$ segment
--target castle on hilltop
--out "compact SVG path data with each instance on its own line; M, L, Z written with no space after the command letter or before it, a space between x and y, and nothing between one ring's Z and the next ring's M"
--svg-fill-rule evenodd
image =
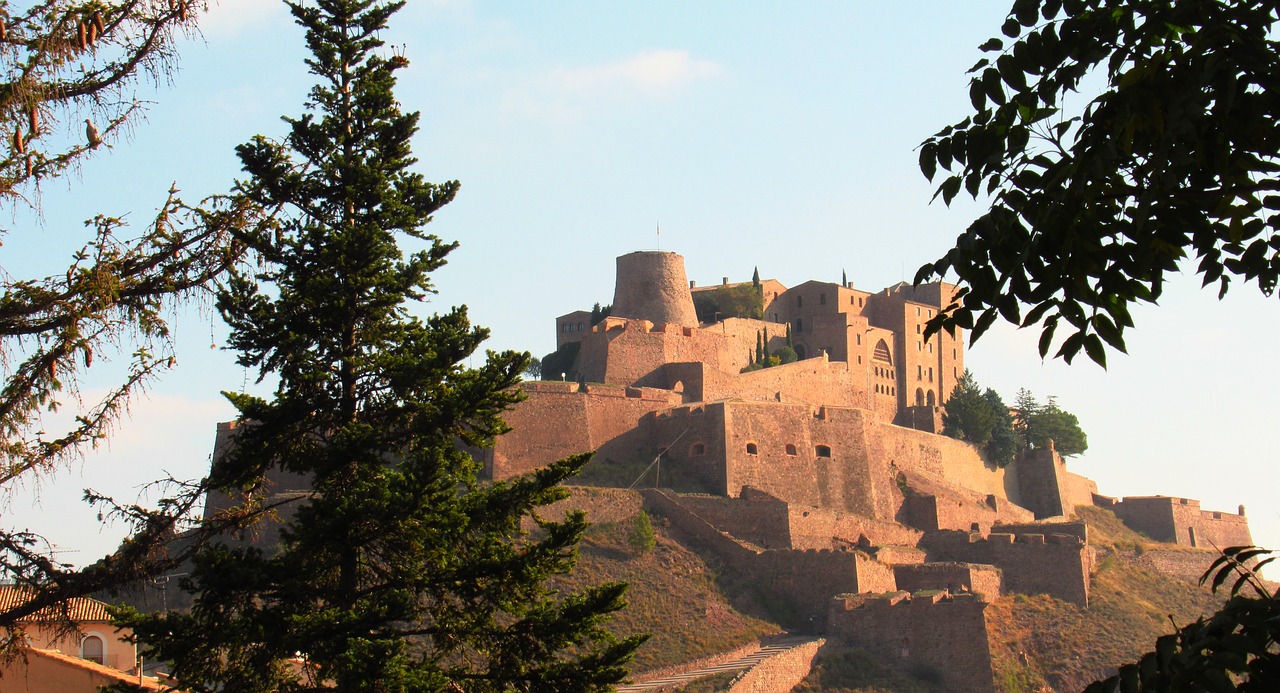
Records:
M1069 471L1053 446L1029 451L1004 468L990 464L969 443L941 435L941 408L964 372L963 334L924 335L925 323L952 302L957 287L943 283L893 286L873 293L846 284L811 281L789 288L774 280L700 287L686 280L682 256L671 252L636 252L619 257L612 311L574 311L556 319L557 352L543 361L564 370L522 385L528 397L505 416L511 428L491 450L475 451L490 479L521 475L572 454L595 451L584 484L643 488L644 502L733 570L809 617L801 626L837 635L874 652L936 671L949 691L993 691L985 612L988 601L1004 593L1046 594L1087 607L1094 555L1085 523L1072 519L1077 506L1101 506L1154 539L1190 547L1222 547L1252 543L1245 514L1202 511L1195 500L1155 496L1118 499L1101 496L1094 481ZM735 292L758 291L761 317L698 316L694 299L702 292ZM618 491L580 489L574 500L590 514L619 501ZM789 340L797 360L749 370L759 347L776 352Z
M1072 517L1080 506L1101 506L1153 539L1197 549L1251 544L1243 507L1236 513L1204 511L1196 500L1158 496L1118 498L1102 497L1093 481L1070 471L1052 446L1028 451L1004 468L988 463L973 445L941 434L941 408L965 371L962 333L926 336L924 324L952 303L957 288L949 284L897 285L872 293L845 283L811 281L789 288L772 279L699 288L687 280L682 256L671 252L636 252L619 257L612 310L571 312L556 319L557 351L542 362L556 365L548 379L522 384L527 397L506 414L511 430L497 438L493 449L472 451L492 481L518 477L573 454L595 452L568 504L603 518L640 505L631 488L642 487L643 507L663 515L678 532L801 618L788 626L834 634L885 657L934 671L948 691L994 691L985 607L1001 593L1046 594L1087 608L1095 558L1086 524ZM699 313L694 304L745 293L753 302L749 317ZM273 494L307 494L308 480L272 470ZM219 425L214 465L234 439L235 423ZM788 351L796 360L757 368L762 355ZM206 516L235 501L224 496L210 496ZM276 533L267 527L257 541L274 542Z

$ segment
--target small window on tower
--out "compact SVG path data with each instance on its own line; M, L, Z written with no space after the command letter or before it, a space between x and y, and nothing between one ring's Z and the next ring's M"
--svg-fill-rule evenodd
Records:
M758 454L758 448L756 443L746 443L746 453L750 455L754 455Z
M831 458L831 447L824 445L817 445L815 448L815 453L817 457L827 458Z

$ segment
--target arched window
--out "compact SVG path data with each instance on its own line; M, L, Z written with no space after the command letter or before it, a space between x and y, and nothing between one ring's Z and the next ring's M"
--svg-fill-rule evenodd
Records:
M785 453L789 456L795 456L797 453L797 447L793 444L785 444Z
M915 392L915 402L916 406L923 406L925 403L925 399L924 394L922 389L918 388Z
M580 322L577 325L577 331L580 332L584 331L584 323Z
M935 406L936 402L934 392L930 389L927 393L927 404L931 407Z
M704 443L698 442L699 443L694 443L690 446L689 453L690 456L703 456L706 452L706 447Z
M751 442L746 444L746 453L750 455L754 455L758 454L758 448L757 443Z
M817 457L827 458L831 458L831 450L829 446L823 445L817 445L815 448L815 453Z
M892 361L889 349L886 342L882 339L877 342L874 348L873 355L874 360L886 363L892 366Z
M81 658L101 664L105 663L105 643L102 637L95 634L85 636L81 643Z
M804 345L800 344L795 344L794 348L796 352L798 360L803 360L807 358L807 350Z

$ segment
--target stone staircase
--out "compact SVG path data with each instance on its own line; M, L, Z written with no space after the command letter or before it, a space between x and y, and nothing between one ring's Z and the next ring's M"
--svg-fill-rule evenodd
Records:
M615 689L620 693L655 691L666 689L673 689L701 678L728 672L745 672L771 657L791 650L799 646L821 640L819 636L781 635L762 639L758 649L740 657L716 664L692 668L641 682L619 686Z

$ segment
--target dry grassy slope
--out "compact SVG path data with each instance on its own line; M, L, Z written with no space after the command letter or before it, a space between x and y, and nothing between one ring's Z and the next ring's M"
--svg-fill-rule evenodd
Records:
M1090 682L1111 674L1117 665L1134 661L1153 647L1156 638L1200 616L1216 610L1222 601L1192 581L1157 572L1143 556L1153 551L1168 552L1190 551L1152 541L1124 527L1111 512L1095 508L1079 508L1079 516L1091 525L1091 542L1098 550L1099 559L1088 610L1045 596L1008 596L998 599L988 611L997 686L1006 691L1033 691L1037 690L1080 691Z
M743 613L734 607L716 586L713 571L703 559L671 538L661 517L653 516L656 547L644 553L630 545L635 523L629 520L595 524L590 528L581 548L579 566L565 581L567 587L579 587L613 581L629 582L628 607L615 616L612 629L616 634L649 633L653 636L638 653L633 668L636 672L679 664L729 650L755 640L761 635L781 630L776 624Z

